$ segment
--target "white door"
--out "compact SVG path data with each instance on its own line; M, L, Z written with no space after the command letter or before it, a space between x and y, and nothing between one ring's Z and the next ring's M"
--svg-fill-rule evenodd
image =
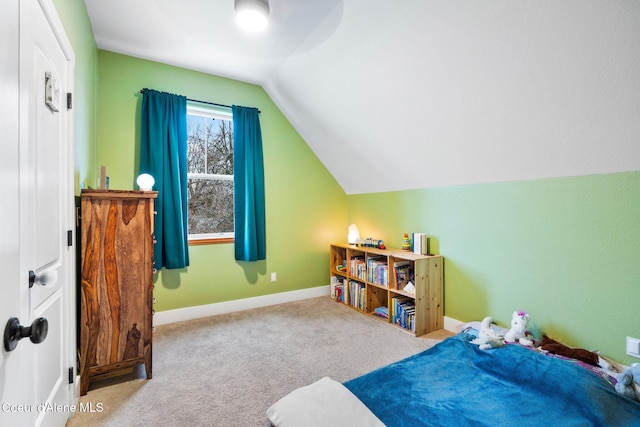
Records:
M3 295L11 296L11 303L4 299L0 308L3 322L14 316L22 326L29 327L36 319L44 318L48 323L47 338L37 345L24 338L10 351L3 347L1 371L3 375L0 421L8 420L7 425L63 426L70 415L77 395L76 387L68 379L75 380L75 305L74 246L68 246L68 230L74 234L72 111L67 109L67 94L73 87L73 52L50 0L19 0L19 40L18 159L9 169L12 179L18 178L17 197L7 209L10 229L3 230L11 244L10 255L14 257L18 246L17 262L9 266L11 281L1 285ZM16 188L11 186L11 195L15 196ZM11 9L17 0L10 0Z
M0 268L2 272L0 283L0 326L3 330L8 318L21 313L21 292L19 288L19 206L19 116L18 112L19 98L19 35L18 31L19 13L19 0L4 2L0 16L0 83L0 176ZM18 411L17 405L23 404L29 401L26 393L26 389L20 386L20 372L26 368L22 358L24 347L8 354L3 348L0 353L0 425L29 425L24 422L30 420L30 414Z

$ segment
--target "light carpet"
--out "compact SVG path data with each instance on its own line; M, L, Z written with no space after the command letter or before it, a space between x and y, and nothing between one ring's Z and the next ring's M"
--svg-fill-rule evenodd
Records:
M190 321L158 326L153 338L153 379L147 381L142 365L127 376L92 384L88 393L79 400L87 408L99 409L93 412L78 412L68 421L67 426L185 426L264 427L266 423L266 410L279 399L293 390L327 376L342 382L429 348L452 333L443 330L418 338L374 318L362 314L327 297L321 297Z

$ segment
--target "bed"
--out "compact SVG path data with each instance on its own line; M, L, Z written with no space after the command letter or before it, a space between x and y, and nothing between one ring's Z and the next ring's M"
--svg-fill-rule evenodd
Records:
M544 353L516 344L483 351L470 342L475 338L474 333L464 332L445 340L430 349L341 384L328 378L294 391L277 402L266 412L270 424L277 427L302 426L386 426L390 427L441 426L640 426L640 403L617 394L613 386L616 380L604 371L575 360Z

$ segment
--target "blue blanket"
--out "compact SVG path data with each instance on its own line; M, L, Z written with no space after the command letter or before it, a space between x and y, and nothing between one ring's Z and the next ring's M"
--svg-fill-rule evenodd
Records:
M621 396L604 379L576 364L544 355L515 344L489 350L482 350L469 342L473 337L466 334L458 334L421 353L348 381L344 385L354 394L388 427L451 426L640 426L640 403Z

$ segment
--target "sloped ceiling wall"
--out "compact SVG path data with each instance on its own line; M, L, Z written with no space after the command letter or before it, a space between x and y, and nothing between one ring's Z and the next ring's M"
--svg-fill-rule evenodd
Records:
M109 0L85 0L99 48L262 85L348 194L640 170L640 0L271 0L270 26L264 34L242 34L233 21L233 0Z
M287 58L263 86L348 194L504 181L640 170L640 1L405 1L401 2L350 0L334 8L310 38L311 43ZM320 44L313 43L315 37L324 41Z

